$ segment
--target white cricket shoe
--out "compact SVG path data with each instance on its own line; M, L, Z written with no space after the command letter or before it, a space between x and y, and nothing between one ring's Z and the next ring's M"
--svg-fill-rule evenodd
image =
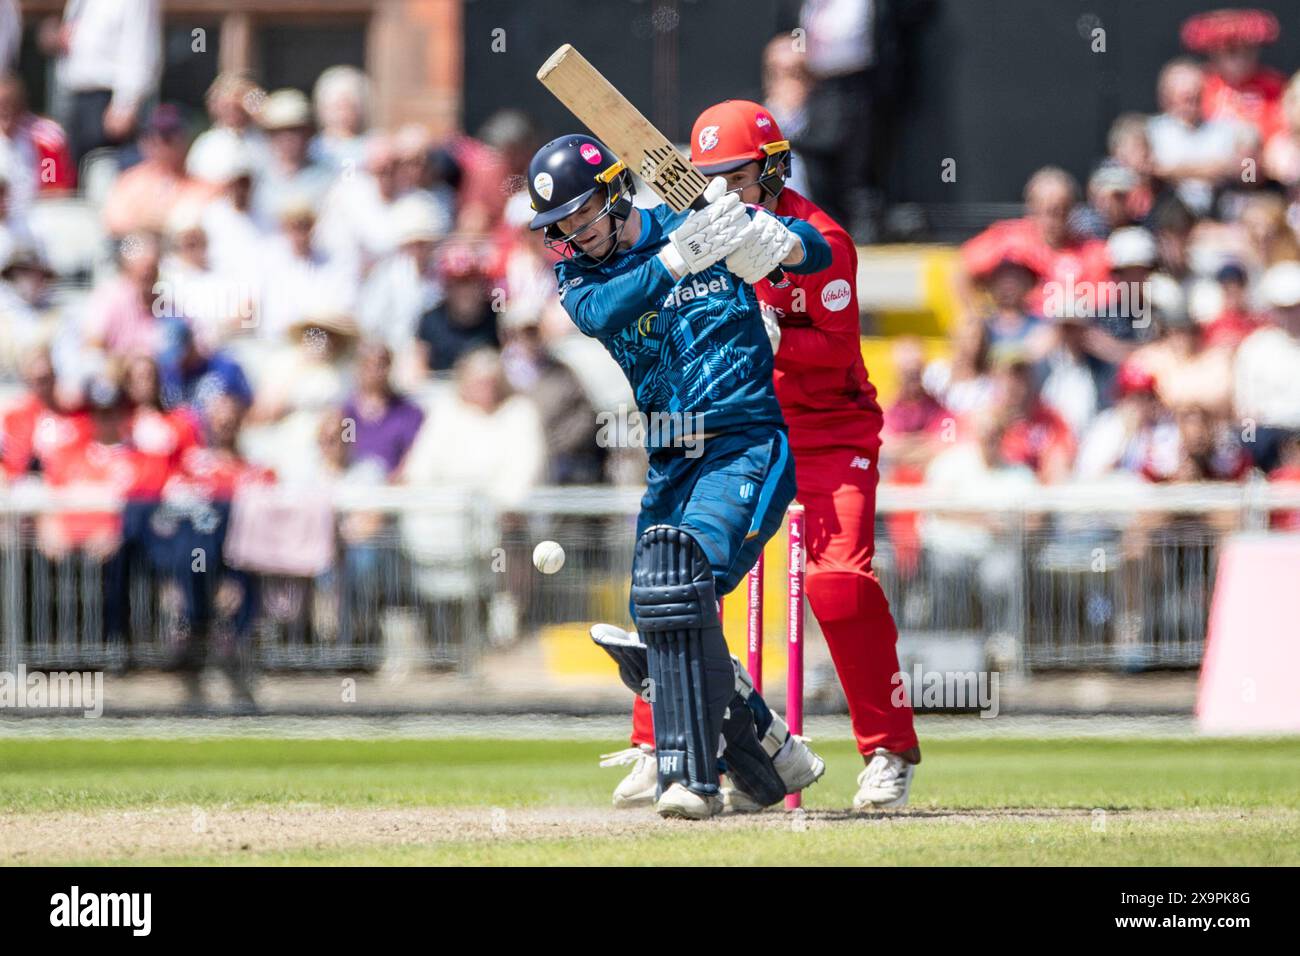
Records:
M737 786L732 775L724 773L724 782L720 792L723 813L750 813L759 812L765 809Z
M680 783L672 783L655 804L656 811L661 817L697 820L708 819L722 811L722 798L717 795L706 796L695 792Z
M825 774L825 761L808 747L808 738L787 733L785 741L773 756L773 764L785 786L787 794L797 793L816 782ZM765 809L737 786L730 774L726 774L721 792L724 813L746 813L759 812Z
M773 757L773 763L786 788L787 794L796 793L817 782L825 772L825 761L807 746L808 738L791 733Z
M647 745L640 745L613 753L601 755L600 767L633 765L631 770L618 785L613 794L613 806L622 809L649 807L654 804L657 785L657 770L654 747Z
M859 789L853 800L854 811L864 811L901 808L907 804L915 767L900 756L878 746L866 767L857 778Z

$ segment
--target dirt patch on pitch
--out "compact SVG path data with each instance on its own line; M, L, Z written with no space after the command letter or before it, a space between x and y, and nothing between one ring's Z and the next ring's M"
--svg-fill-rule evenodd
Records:
M778 811L720 818L704 824L659 819L652 811L572 808L531 809L481 808L336 808L313 805L230 808L159 808L86 812L0 813L0 865L34 865L97 861L128 862L173 857L219 856L236 863L241 855L368 846L433 845L471 841L577 839L621 837L701 826L717 831L787 830L793 827L882 826L909 821L960 826L1067 818L1090 819L1092 810L1022 809L955 811L912 808L899 812L857 815L844 811L810 811L794 815ZM1248 814L1224 811L1109 811L1115 820L1243 818Z

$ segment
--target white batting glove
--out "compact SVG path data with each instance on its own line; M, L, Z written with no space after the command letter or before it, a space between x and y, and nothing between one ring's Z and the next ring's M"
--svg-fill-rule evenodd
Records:
M745 206L740 203L738 195L727 192L725 179L716 176L709 184L703 195L708 204L704 209L694 211L668 237L669 241L657 255L672 275L677 278L701 271L726 258L741 244L750 221Z
M796 235L792 232L778 219L765 210L758 210L750 222L743 241L739 248L726 258L726 268L744 282L753 284L764 278L784 261L798 240Z

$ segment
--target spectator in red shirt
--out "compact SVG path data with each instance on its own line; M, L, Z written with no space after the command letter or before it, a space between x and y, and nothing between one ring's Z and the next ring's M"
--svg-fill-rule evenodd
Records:
M32 113L28 108L25 88L21 80L13 74L0 75L0 144L9 159L10 203L19 214L24 214L38 195L70 191L75 185L76 172L64 131L55 121Z
M102 494L109 502L121 497L133 479L134 474L127 449L121 443L122 408L119 404L94 407L86 414L61 421L47 414L37 423L35 441L46 483L52 488ZM49 559L58 560L78 549L97 563L106 561L119 551L122 541L122 515L113 503L110 510L62 512L40 516L37 527L41 550Z
M128 409L123 439L132 452L134 479L128 489L128 496L134 500L157 502L168 480L179 467L183 454L201 443L197 417L189 408L165 409L161 396L160 376L156 360L150 356L135 356L128 362L123 387Z
M1204 327L1202 339L1204 347L1209 348L1222 346L1233 350L1260 325L1260 317L1249 308L1248 291L1248 278L1244 269L1237 263L1228 263L1221 267L1216 276L1222 295L1222 305L1216 317Z
M995 413L1006 423L1001 442L1002 455L1008 463L1029 466L1043 483L1053 483L1069 480L1076 448L1075 438L1065 420L1043 403L1034 386L1032 366L1024 355L1005 355L1000 358L996 379L997 396L994 402Z
M1068 298L1070 289L1083 283L1103 281L1107 278L1107 262L1104 242L1076 236L1069 227L1069 217L1079 199L1079 188L1075 178L1060 168L1048 166L1039 170L1031 176L1025 188L1026 217L998 222L961 246L961 264L957 276L957 295L968 314L975 312L974 277L988 272L1011 253L1020 262L1032 262L1043 280L1030 297L1029 308L1041 314L1043 309L1043 283L1052 282L1064 286Z
M128 632L130 583L134 576L169 570L173 557L172 542L158 536L152 524L165 484L177 470L186 451L200 443L196 421L188 411L164 409L156 360L149 356L136 356L129 361L125 373L121 447L125 454L127 473L123 478L122 534L120 547L105 568L105 629L108 642L122 645Z
M95 424L90 414L84 410L68 409L59 394L54 370L48 348L38 348L25 355L23 374L27 392L0 414L0 478L16 479L25 474L40 473L49 485L67 484L69 475L75 471L74 463L95 436Z
M16 478L34 469L37 464L35 437L37 423L41 415L55 408L56 377L48 349L38 349L26 356L22 366L22 377L27 390L14 404L0 412L0 475L9 479Z
M1202 112L1206 120L1230 120L1250 125L1259 133L1259 142L1266 142L1281 126L1280 103L1286 80L1283 74L1260 63L1261 48L1277 41L1280 31L1277 18L1270 12L1254 9L1241 10L1220 10L1196 15L1184 22L1180 33L1184 46L1192 52L1206 55L1208 59L1202 101Z

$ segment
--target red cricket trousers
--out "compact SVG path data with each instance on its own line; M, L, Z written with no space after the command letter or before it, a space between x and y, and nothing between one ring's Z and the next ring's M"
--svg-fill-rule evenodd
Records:
M805 587L809 605L822 630L847 700L858 751L868 757L878 746L898 754L917 745L912 709L906 704L894 706L895 677L899 671L896 628L886 596L870 565L874 551L874 526L878 465L875 452L846 447L796 454L797 499L805 508L807 558ZM634 702L632 743L654 745L651 706L637 696Z

